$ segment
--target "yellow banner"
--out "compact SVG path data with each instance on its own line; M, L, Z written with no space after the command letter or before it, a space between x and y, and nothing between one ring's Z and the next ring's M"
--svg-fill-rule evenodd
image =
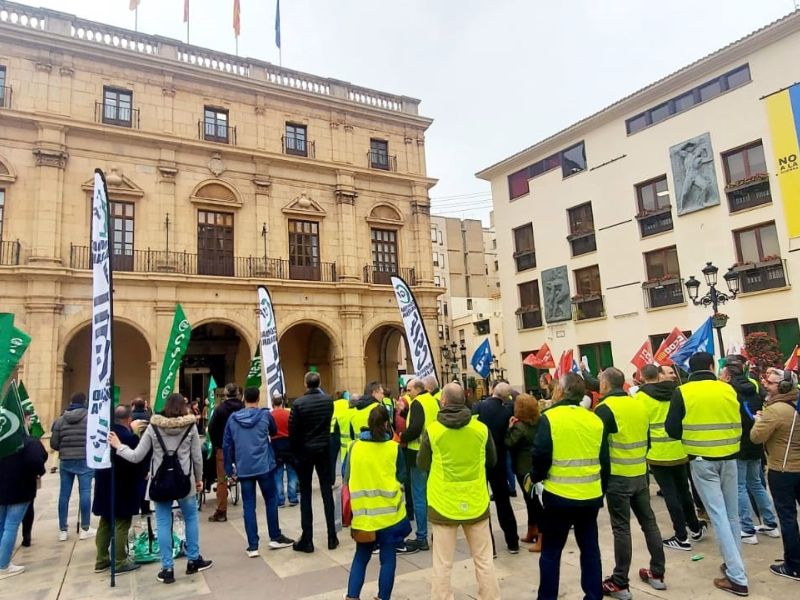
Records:
M775 168L780 188L789 238L800 237L800 166L798 162L800 154L798 139L800 135L800 85L796 84L790 88L768 97L766 103L774 152Z

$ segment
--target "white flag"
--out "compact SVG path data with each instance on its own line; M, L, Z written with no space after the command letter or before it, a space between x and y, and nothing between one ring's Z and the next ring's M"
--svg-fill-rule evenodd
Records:
M276 391L283 395L285 394L284 377L280 361L276 320L274 310L269 292L265 286L258 286L260 340L262 379L265 385L267 393L267 407L272 408L272 395Z
M93 274L93 291L90 380L86 446L87 464L91 469L111 468L110 451L107 440L111 422L112 398L112 318L110 248L109 229L108 203L105 179L101 170L97 169L94 176L94 188L92 210L91 258Z
M409 287L401 278L393 276L391 280L403 321L415 371L416 376L420 378L431 375L436 377L436 372L434 359L430 344L417 303Z

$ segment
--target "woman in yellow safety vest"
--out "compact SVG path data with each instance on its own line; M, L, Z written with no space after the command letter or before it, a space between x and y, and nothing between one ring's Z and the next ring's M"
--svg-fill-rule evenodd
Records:
M396 566L396 548L412 530L407 518L401 481L405 472L405 466L399 444L392 441L389 415L382 405L377 404L370 410L367 427L352 444L347 455L345 470L345 480L349 485L352 513L351 533L356 542L356 549L350 572L346 600L357 600L363 587L368 563L375 548L379 549L380 568L378 582L378 600L389 600L393 589Z

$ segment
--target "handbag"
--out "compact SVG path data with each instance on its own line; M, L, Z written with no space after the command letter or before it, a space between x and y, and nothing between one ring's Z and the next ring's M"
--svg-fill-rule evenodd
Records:
M343 527L350 527L353 518L349 485L344 483L341 488L342 523Z
M351 528L351 536L353 540L357 543L374 543L376 540L376 531L369 531L359 530Z

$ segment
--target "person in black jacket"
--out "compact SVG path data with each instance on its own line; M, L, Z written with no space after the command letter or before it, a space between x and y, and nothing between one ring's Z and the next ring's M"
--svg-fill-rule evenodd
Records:
M289 438L292 451L296 459L300 491L301 525L302 532L300 539L292 545L295 551L310 553L314 551L313 540L313 518L311 492L313 472L316 470L319 481L326 521L329 549L335 549L339 543L335 530L334 517L334 505L332 492L333 478L330 462L330 431L333 414L333 399L320 389L320 377L318 372L308 372L305 376L306 393L294 401L289 418Z
M224 468L223 441L224 433L228 420L232 414L242 409L244 406L241 400L239 387L234 383L228 383L225 387L226 398L214 411L207 432L210 439L215 453L217 485L216 490L217 506L214 513L207 519L212 522L222 522L227 521L227 505L228 495L227 480Z
M29 504L36 495L37 481L40 476L44 475L47 452L39 440L25 435L22 448L13 454L0 459L0 580L24 572L24 567L10 563L13 553L20 524Z

